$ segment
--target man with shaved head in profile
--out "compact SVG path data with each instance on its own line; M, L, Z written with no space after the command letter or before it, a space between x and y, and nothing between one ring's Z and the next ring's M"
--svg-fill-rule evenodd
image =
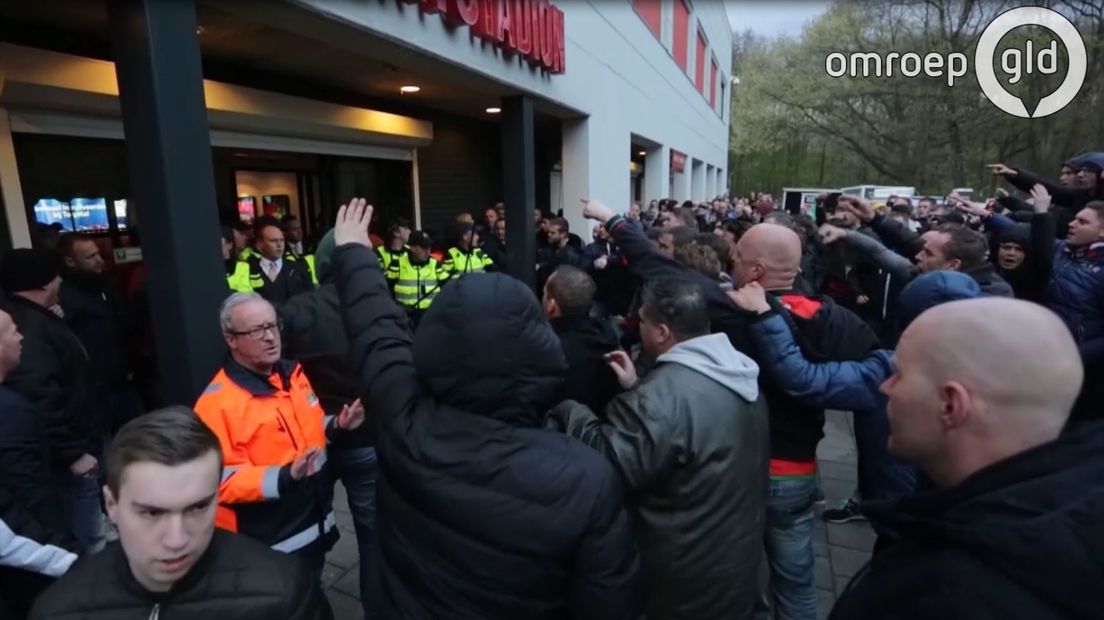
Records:
M645 282L668 278L694 281L704 292L713 332L724 332L736 349L755 359L756 353L745 328L753 322L775 314L783 314L806 358L817 362L859 360L879 344L872 331L857 315L831 302L829 298L806 296L794 290L801 263L801 241L793 230L776 224L760 224L748 229L735 246L732 275L737 287L756 281L767 291L772 311L759 316L736 308L716 281L692 271L652 249L645 235L598 201L585 201L584 216L603 222L626 257L630 271ZM770 593L776 618L780 620L816 619L815 558L813 546L814 504L817 499L816 472L816 446L823 436L824 408L787 395L767 374L761 374L758 383L768 405L771 447L770 477L764 540L771 573Z
M894 374L880 388L889 399L890 451L917 464L940 489L864 508L869 520L896 531L900 539L859 573L840 598L830 617L835 620L878 618L999 618L1003 620L1099 619L1104 602L1104 424L1090 424L1062 433L1084 377L1077 346L1057 315L1029 302L991 297L943 304L924 313L904 332L896 352ZM1008 334L1008 325L1017 326L1014 338Z

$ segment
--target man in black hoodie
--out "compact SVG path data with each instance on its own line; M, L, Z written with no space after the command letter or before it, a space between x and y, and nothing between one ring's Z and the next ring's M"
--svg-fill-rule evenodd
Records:
M859 572L839 599L830 617L834 620L881 618L999 618L1003 620L1098 619L1104 606L1104 520L1104 465L1099 456L1104 448L1104 427L1099 423L1082 426L1060 437L1082 382L1083 372L1077 347L1060 319L1040 306L1017 300L983 298L946 303L924 313L904 332L896 353L894 374L881 386L888 399L891 453L916 464L940 487L936 490L863 508L871 522L895 532L899 540ZM1007 325L1016 325L1016 338L1008 338Z
M392 302L367 234L372 208L362 198L340 208L335 229L335 278L360 387L377 415L379 468L377 483L380 592L375 604L382 618L554 618L635 619L643 612L645 598L621 483L609 462L593 450L544 427L544 415L554 403L566 366L562 349L530 289L504 274L469 274L443 289L423 318L413 342L403 312Z

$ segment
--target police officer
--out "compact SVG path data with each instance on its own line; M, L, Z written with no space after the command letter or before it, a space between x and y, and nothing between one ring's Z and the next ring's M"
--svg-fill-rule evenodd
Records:
M376 249L382 270L386 273L392 262L396 261L402 256L408 253L409 249L408 241L411 235L411 230L409 221L403 218L396 218L391 224L387 242Z
M315 266L315 257L313 249L308 246L304 240L302 225L296 216L289 214L280 219L285 241L285 260L302 261L310 275L312 283L316 288L319 283Z
M415 328L422 315L430 306L443 285L449 280L450 275L443 265L430 255L432 240L424 231L415 231L409 235L410 250L392 262L388 270L388 277L395 282L393 289L396 301L407 309Z
M250 269L248 263L238 259L235 250L235 230L228 226L223 226L221 230L222 255L226 272L227 284L232 292L252 292L253 288L250 282Z
M458 225L457 245L449 249L443 265L453 279L468 273L480 273L493 268L494 264L492 260L479 246L479 236L471 223L462 223Z

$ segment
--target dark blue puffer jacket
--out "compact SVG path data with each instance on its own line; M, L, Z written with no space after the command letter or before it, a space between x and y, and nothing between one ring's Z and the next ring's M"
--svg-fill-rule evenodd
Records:
M1050 280L1046 290L1046 306L1061 317L1069 328L1079 346L1083 361L1088 364L1104 360L1104 242L1094 243L1087 248L1073 249L1064 241L1056 244Z

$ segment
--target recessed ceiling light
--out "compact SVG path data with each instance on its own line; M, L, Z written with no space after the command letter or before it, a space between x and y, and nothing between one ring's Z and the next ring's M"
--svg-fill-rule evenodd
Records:
M642 150L638 152L638 155L643 156L647 155L646 154L646 151Z
M196 28L196 35L200 35L204 34L206 30L205 29L202 25L198 25Z
M490 114L497 114L501 113L501 108L499 107L488 107L485 111Z
M411 94L419 92L421 90L420 87L412 85L405 85L400 87L400 92L404 94Z

